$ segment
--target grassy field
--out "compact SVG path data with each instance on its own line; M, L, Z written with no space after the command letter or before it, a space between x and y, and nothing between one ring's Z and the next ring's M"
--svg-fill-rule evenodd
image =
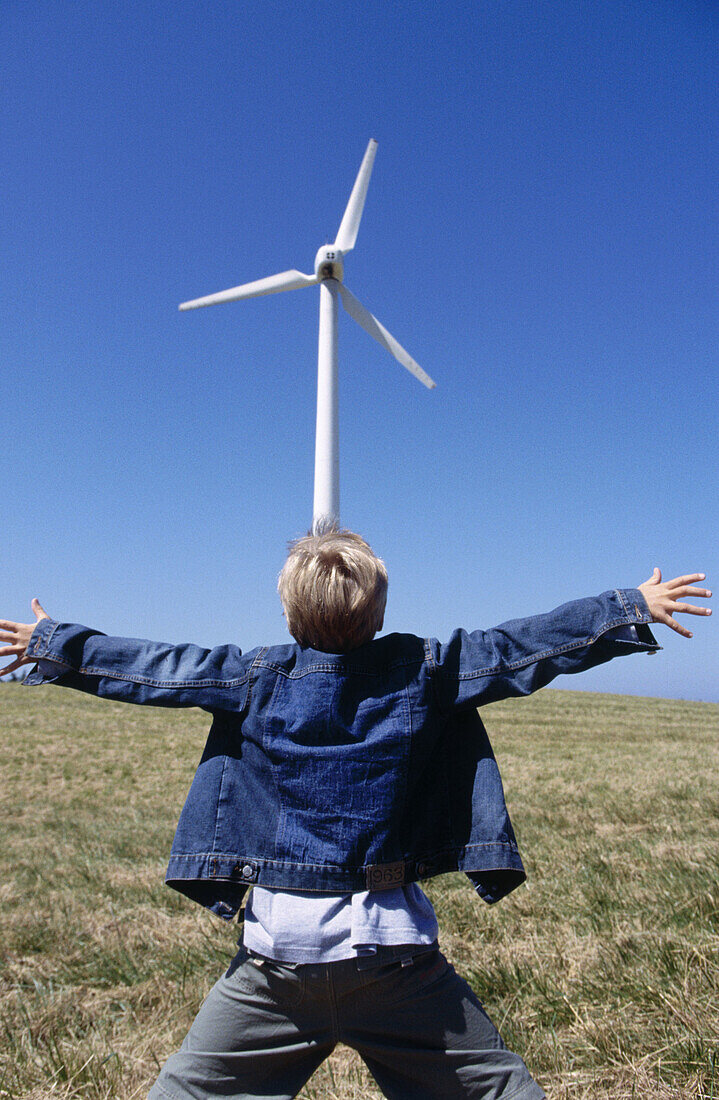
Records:
M510 1045L521 1053L552 1100L612 1100L719 1097L719 705L545 690L537 697L492 705L483 712L503 772L508 801L529 873L529 883L493 909L483 905L462 875L444 876L427 888L438 910L444 950L480 996ZM143 1097L163 1060L178 1046L202 998L233 953L237 932L164 886L162 880L175 822L203 745L209 718L199 711L161 711L98 701L59 688L30 689L3 682L0 691L3 734L0 827L0 1099L127 1100ZM303 1100L371 1100L381 1095L353 1051L338 1048L301 1093Z

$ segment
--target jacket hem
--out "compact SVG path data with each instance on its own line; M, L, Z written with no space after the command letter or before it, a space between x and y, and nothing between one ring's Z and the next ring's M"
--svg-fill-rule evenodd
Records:
M370 863L350 868L324 862L313 863L275 859L233 852L172 852L167 869L167 880L221 881L243 886L256 884L272 887L333 891L358 891L367 889L368 872L391 868L395 873L391 886L434 877L438 874L454 871L478 872L522 867L518 846L510 841L489 841L462 845L433 853L386 863Z
M167 885L228 920L232 920L240 908L248 888L256 884L271 888L333 894L363 892L368 889L368 880L377 882L377 877L371 874L384 866L391 869L391 874L380 890L426 880L445 873L462 872L468 877L479 896L489 904L495 903L520 885L526 876L518 848L505 841L467 845L427 857L413 858L389 864L347 869L327 864L308 864L223 853L180 853L171 855L165 879Z

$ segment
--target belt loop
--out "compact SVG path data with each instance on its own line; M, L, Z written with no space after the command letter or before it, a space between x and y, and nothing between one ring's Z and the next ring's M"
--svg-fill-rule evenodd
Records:
M412 954L408 953L409 954L402 955L400 960L402 968L413 964L414 958Z

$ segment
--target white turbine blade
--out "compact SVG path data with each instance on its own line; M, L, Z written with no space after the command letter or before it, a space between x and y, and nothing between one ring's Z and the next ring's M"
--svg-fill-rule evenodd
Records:
M359 301L343 284L339 283L339 288L345 309L362 328L397 359L399 363L403 366L428 388L435 388L436 384L385 328Z
M289 270L275 275L248 283L197 299L185 302L179 305L179 310L183 311L215 304L270 294L314 285L319 281L315 275L306 275L296 270Z
M354 248L356 240L377 148L377 141L372 138L369 142L335 240L335 247L344 253Z

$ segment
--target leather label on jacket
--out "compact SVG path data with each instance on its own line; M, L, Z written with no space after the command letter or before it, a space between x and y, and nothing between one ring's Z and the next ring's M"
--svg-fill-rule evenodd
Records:
M405 880L405 861L376 865L370 865L365 868L366 876L366 889L375 891L393 889L403 884Z

